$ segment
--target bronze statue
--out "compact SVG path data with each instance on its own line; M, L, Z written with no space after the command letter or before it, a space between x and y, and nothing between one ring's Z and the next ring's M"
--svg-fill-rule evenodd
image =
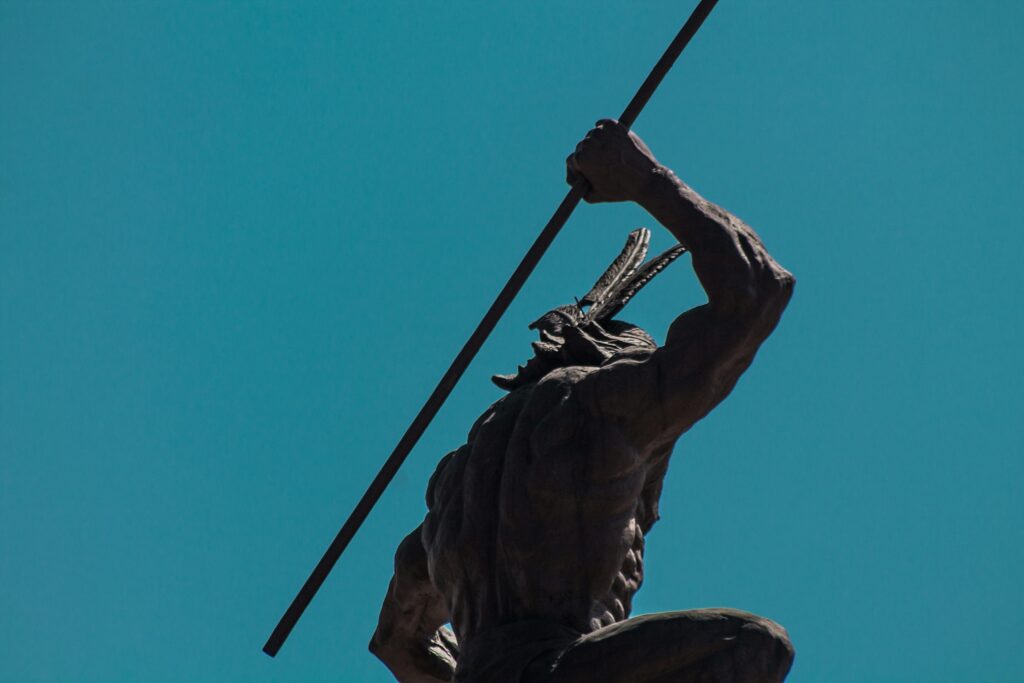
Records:
M698 681L762 683L784 680L794 653L784 629L770 620L737 610L711 609L654 614L630 619L631 599L642 583L644 538L658 518L658 501L674 442L727 396L777 323L792 293L794 277L773 260L754 231L736 217L701 197L656 160L641 140L614 120L602 120L567 159L569 184L582 175L591 185L586 202L635 201L672 233L681 245L644 264L649 235L644 229L632 233L623 252L582 301L548 312L531 326L541 334L532 359L515 374L494 377L497 384L510 392L476 420L464 445L442 458L427 488L427 517L397 548L395 570L370 647L402 683L457 681L465 683L658 683ZM694 268L709 301L674 320L661 348L643 330L612 318L648 280L685 250L690 250Z

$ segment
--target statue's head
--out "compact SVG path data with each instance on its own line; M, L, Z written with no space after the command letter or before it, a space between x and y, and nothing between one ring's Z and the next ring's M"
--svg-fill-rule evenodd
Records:
M498 386L509 391L537 381L554 369L571 366L600 366L623 358L645 358L657 348L654 339L639 327L613 318L654 276L685 251L680 244L646 263L643 262L648 250L650 231L642 227L630 233L623 250L588 293L575 303L553 309L531 324L530 329L538 330L541 340L532 344L535 355L513 375L495 375L491 380Z

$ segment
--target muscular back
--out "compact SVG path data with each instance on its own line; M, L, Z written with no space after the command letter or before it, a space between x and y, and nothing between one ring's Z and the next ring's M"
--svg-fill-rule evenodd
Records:
M490 408L475 425L466 444L442 461L428 491L429 511L421 531L431 578L447 604L460 641L492 625L526 619L553 620L583 633L628 617L631 598L641 583L644 536L654 522L667 453L653 453L649 444L636 443L615 425L596 418L581 401L579 386L604 369L573 367L550 372L542 381L517 390Z

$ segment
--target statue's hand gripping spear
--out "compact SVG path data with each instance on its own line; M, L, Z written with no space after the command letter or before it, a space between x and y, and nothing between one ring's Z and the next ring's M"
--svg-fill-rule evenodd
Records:
M272 657L276 655L296 623L359 528L489 335L589 188L585 179L579 177L574 184L459 353L376 476L282 617L264 646L263 651ZM716 4L717 0L701 0L619 118L619 123L627 129L631 127L637 117L678 57Z

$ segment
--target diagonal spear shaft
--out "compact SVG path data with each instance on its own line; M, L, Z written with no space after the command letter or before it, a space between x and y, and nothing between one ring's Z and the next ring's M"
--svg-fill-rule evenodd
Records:
M455 386L491 332L589 188L586 180L580 179L572 187L438 384L372 482L282 617L262 650L272 657L276 655L296 623L361 525ZM683 50L716 4L717 0L701 0L618 119L628 130Z

